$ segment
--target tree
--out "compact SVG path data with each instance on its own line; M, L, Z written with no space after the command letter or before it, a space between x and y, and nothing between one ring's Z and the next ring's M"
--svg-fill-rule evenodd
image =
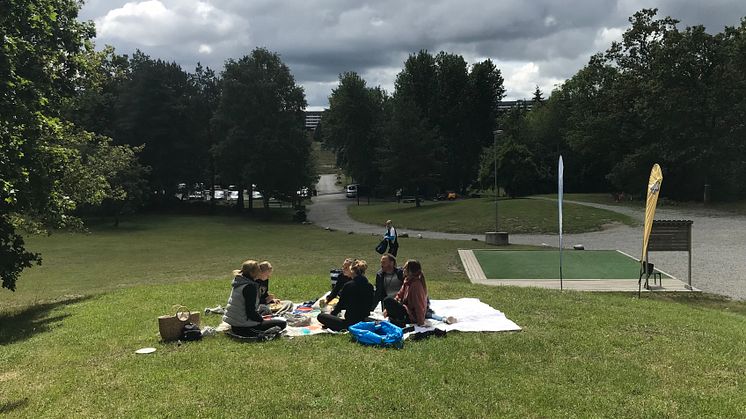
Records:
M469 76L469 81L467 99L468 108L466 126L469 134L465 142L460 146L464 149L463 156L461 178L462 188L467 187L478 178L479 160L483 148L492 144L498 112L498 105L505 93L501 73L490 59L473 64Z
M432 192L441 179L444 166L445 153L440 136L434 129L430 128L420 113L419 108L416 104L406 99L394 96L392 114L385 128L385 141L379 153L383 157L380 162L382 172L386 174L382 179L382 184L393 190L402 186L408 191L414 194L416 207L420 207L420 195Z
M543 92L541 90L538 85L537 85L535 90L533 94L532 101L533 105L538 107L544 104L545 100L543 96Z
M217 173L216 161L211 150L216 145L216 140L212 122L216 110L219 104L221 92L219 79L213 70L198 63L194 73L189 75L190 87L189 110L190 118L194 123L194 154L200 156L199 160L209 164L200 166L206 172L200 174L205 178L209 179L210 189L210 208L213 213L215 206L215 188ZM243 192L239 190L239 195L242 199Z
M115 134L115 123L117 119L116 104L123 87L130 77L130 71L129 60L127 56L117 54L112 46L106 46L102 51L89 50L83 52L80 61L85 68L87 76L81 80L81 85L64 107L65 118L84 130L113 138Z
M255 184L264 197L266 207L271 196L296 200L296 191L302 187L311 185L315 178L310 139L305 135L303 110L306 106L303 89L297 85L289 69L280 59L278 55L262 48L256 48L252 53L237 60L227 60L222 76L222 95L214 120L220 140L213 150L220 165L219 169L225 178L237 179L237 184L249 186ZM243 200L239 198L239 208L243 207Z
M152 169L150 174L149 183L152 190L158 192L157 197L163 199L174 196L178 183L192 183L203 181L208 164L204 134L204 120L194 116L191 100L196 93L187 73L177 64L152 59L138 50L130 60L131 75L123 85L116 103L117 116L113 138L116 144L127 144L133 146L146 145L140 155L144 164Z
M142 165L137 158L143 147L131 147L127 145L113 145L110 138L86 133L90 137L86 159L87 165L94 173L98 173L106 179L106 184L103 189L104 193L100 205L101 209L108 215L114 217L114 226L118 227L122 215L134 213L143 206L149 196L149 189L147 178L150 168Z
M325 146L335 151L338 165L357 182L371 188L375 187L381 175L376 154L381 135L381 127L384 116L384 107L388 96L379 88L368 88L365 82L357 73L349 72L339 75L339 86L333 90L329 98L330 108L324 113L323 134Z
M490 60L474 64L470 69L462 56L443 52L434 57L424 50L407 58L403 69L397 77L395 95L419 108L419 113L429 128L438 132L443 141L445 165L437 187L444 189L458 190L463 194L476 178L479 165L479 157L483 147L491 140L497 113L497 105L504 94L503 81L499 71Z
M496 157L494 146L488 147L482 155L479 174L480 178L480 183L494 185L495 157L497 161L498 188L503 188L508 196L513 197L525 196L538 192L540 187L537 181L543 178L543 174L536 162L536 158L526 145L517 143L510 137L505 137L497 146Z
M72 0L41 0L34 2L5 1L0 4L0 93L0 275L3 287L15 291L18 276L23 269L41 261L40 255L26 250L19 228L30 227L39 230L79 223L76 219L68 215L80 201L93 202L100 197L105 184L100 177L90 175L89 171L75 172L76 166L85 169L78 146L86 139L61 118L61 104L70 98L86 76L86 70L80 58L83 52L92 48L93 26L90 22L78 22L77 17L79 2ZM76 188L85 182L92 188L85 197Z

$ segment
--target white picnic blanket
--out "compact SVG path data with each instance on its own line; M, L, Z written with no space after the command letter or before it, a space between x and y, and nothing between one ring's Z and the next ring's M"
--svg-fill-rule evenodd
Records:
M504 313L475 298L463 298L447 300L431 300L431 307L435 313L443 317L451 316L456 318L457 322L451 325L428 318L424 327L416 326L413 333L423 332L438 329L449 331L474 332L488 332L521 331L521 327L506 317ZM307 314L312 318L310 326L296 327L287 326L285 335L290 337L314 335L324 333L337 333L322 328L316 318L319 312L317 309ZM369 317L376 319L384 320L380 303ZM405 339L411 334L407 332Z
M432 320L428 320L429 326L423 327L415 326L415 332L427 331L436 328L443 330L450 331L458 330L464 332L487 332L520 331L521 327L506 317L504 313L492 307L476 298L460 298L462 299L444 300L431 300L431 308L437 315L445 317L452 316L456 318L457 322L450 325Z

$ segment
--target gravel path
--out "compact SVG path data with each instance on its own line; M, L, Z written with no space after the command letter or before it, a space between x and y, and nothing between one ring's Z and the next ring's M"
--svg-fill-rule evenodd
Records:
M705 291L729 296L736 299L746 299L746 260L743 256L746 246L746 216L703 209L677 209L659 208L656 212L656 219L693 220L692 285ZM382 235L384 219L380 227L354 221L348 216L346 207L357 201L345 198L340 187L329 187L329 180L324 176L332 176L332 184L334 175L323 175L320 184L325 186L324 192L319 188L319 196L313 198L314 203L309 209L309 220L320 226L358 233ZM583 244L587 250L618 249L638 258L641 250L642 226L632 227L624 225L617 225L602 231L587 233L565 235L565 246L570 247L575 244ZM650 252L650 260L663 270L686 282L688 256L686 252ZM545 234L536 235L516 234L510 236L510 242L516 244L540 245L545 243L551 246L558 246L558 236ZM421 234L426 238L457 240L485 239L483 234L458 234L399 229L400 233L405 231L411 235ZM569 201L565 201L622 213L642 220L644 213L642 209Z

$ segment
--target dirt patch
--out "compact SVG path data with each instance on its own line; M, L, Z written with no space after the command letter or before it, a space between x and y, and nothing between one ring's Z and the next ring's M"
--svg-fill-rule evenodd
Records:
M13 380L19 377L20 373L16 371L12 371L8 372L0 373L0 383L3 383L7 381Z

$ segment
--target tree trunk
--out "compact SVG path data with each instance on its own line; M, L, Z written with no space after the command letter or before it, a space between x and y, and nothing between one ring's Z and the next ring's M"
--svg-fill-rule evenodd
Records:
M244 189L243 184L239 184L238 187L239 191L238 198L236 204L236 209L239 213L243 211L244 202L243 191Z
M253 199L254 201L253 194L254 190L253 185L250 181L249 184L248 182L249 186L248 191L249 189L248 199L248 203L249 203L248 207L248 211L251 212L253 211Z
M216 175L215 172L215 165L214 158L210 152L210 176L212 188L214 189L215 180ZM209 214L213 215L215 213L216 203L214 199L214 190L212 192L211 200L210 198ZM239 195L239 199L241 198Z

